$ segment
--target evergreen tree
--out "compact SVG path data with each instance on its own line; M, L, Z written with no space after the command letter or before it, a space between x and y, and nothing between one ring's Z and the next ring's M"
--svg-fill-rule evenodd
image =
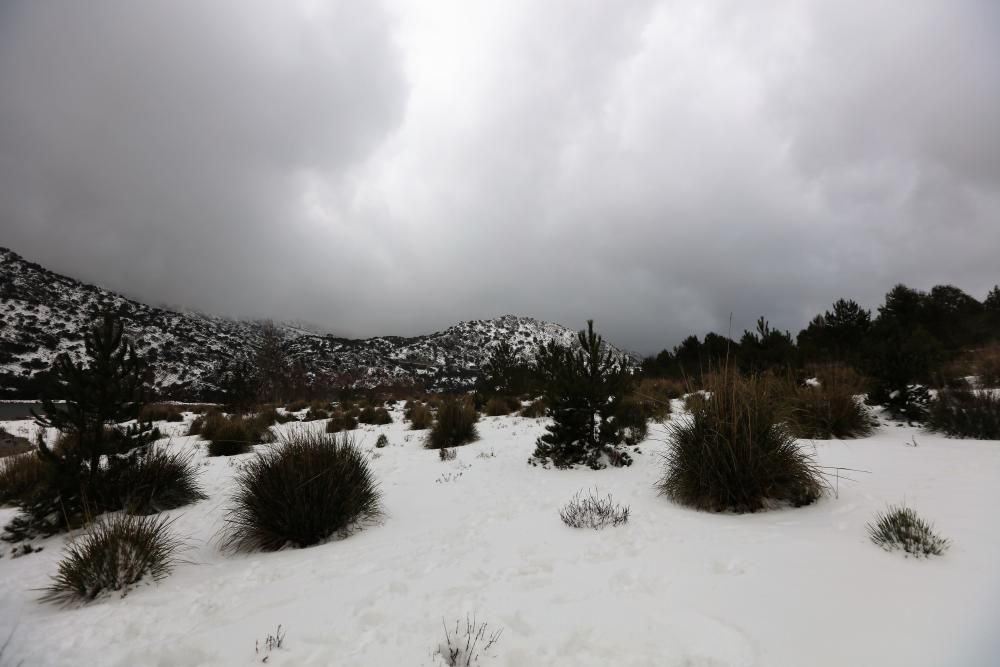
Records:
M239 412L249 410L256 403L261 391L261 380L259 371L253 360L244 355L238 354L219 363L213 371L214 382L216 390L210 393L210 398L226 404Z
M521 362L520 355L507 340L501 340L492 349L489 357L482 367L482 384L486 393L512 395L516 390L517 379Z
M280 329L270 321L266 321L261 324L261 333L259 342L256 348L255 359L260 385L258 398L266 402L278 402L286 398L286 394L289 387L290 364L287 353L285 339Z
M864 309L853 300L840 299L833 304L832 309L813 319L805 330L800 331L797 341L804 360L816 361L839 361L853 365L857 365L861 357L861 349L872 326L870 311Z
M753 373L762 372L769 369L793 366L796 361L796 349L789 333L771 329L767 320L760 316L757 322L757 329L756 333L745 331L738 347L739 355L739 365L744 372Z
M995 285L988 294L983 304L986 310L992 313L996 314L1000 313L1000 285Z
M883 405L897 418L913 422L924 420L929 396L924 384L930 380L931 371L943 358L944 350L939 340L929 332L926 326L929 314L928 298L926 294L899 284L887 294L865 345L862 363L865 371L873 379L868 398L868 403Z
M673 355L675 361L682 374L687 375L699 374L702 369L701 354L701 344L697 336L692 335L685 338L680 344L674 348Z
M74 451L62 453L78 459L91 477L96 474L102 457L119 454L148 443L149 428L139 424L124 430L117 426L123 422L137 420L142 406L148 398L147 365L136 353L132 341L125 337L122 321L107 313L100 324L95 325L85 336L85 349L89 362L86 366L75 363L68 354L62 353L55 360L52 370L53 385L42 398L41 414L33 412L36 422L43 427L50 427L71 436ZM43 443L40 454L43 459L52 460L59 456Z
M40 533L51 534L63 528L79 525L88 515L119 507L104 507L108 502L119 503L121 498L107 499L102 491L102 479L111 477L159 435L151 426L138 421L140 411L148 396L147 367L123 332L122 321L109 313L85 335L87 365L75 363L67 353L60 354L54 362L51 374L53 381L42 397L41 414L32 412L39 426L55 428L62 434L59 448L49 447L43 436L38 439L38 454L45 467L43 478L35 490L20 503L22 512L6 528L4 539L15 541ZM134 425L124 428L120 424L137 419Z
M631 463L629 455L618 448L624 438L621 422L615 418L631 381L631 373L607 348L601 336L594 332L593 321L589 319L587 330L578 332L579 348L574 350L560 345L553 341L540 347L536 356L536 364L553 422L538 440L532 461L566 467L583 463L595 469L604 468L607 461L613 465L627 465Z

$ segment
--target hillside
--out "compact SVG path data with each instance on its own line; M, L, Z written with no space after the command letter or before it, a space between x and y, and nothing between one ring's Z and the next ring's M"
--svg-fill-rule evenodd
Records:
M0 248L0 397L31 398L38 394L38 374L48 369L57 353L67 352L78 359L83 353L83 334L89 324L103 312L115 312L123 318L139 352L149 360L154 370L156 389L166 397L199 398L212 391L213 369L238 351L251 349L260 341L261 323L225 319L189 312L177 312L149 306L101 288L53 272L26 260L9 249ZM537 345L554 339L571 345L576 332L563 326L525 317L507 315L493 319L462 322L440 332L412 337L387 336L364 339L351 339L311 333L295 325L280 326L290 358L301 361L307 373L362 387L392 382L416 382L433 389L468 386L474 383L480 366L497 342L507 339L528 359Z

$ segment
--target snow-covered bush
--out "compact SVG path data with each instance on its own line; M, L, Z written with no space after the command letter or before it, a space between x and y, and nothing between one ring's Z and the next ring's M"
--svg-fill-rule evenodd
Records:
M387 435L383 433L378 436L376 440L375 447L378 448L383 448L389 445Z
M46 590L43 601L60 603L87 602L107 591L122 591L123 595L135 584L145 577L158 580L168 575L176 562L176 555L184 544L170 533L170 521L160 517L140 517L124 513L100 519L92 525L84 536L71 541L50 586Z
M569 503L560 510L560 518L566 525L576 528L584 528L599 529L611 526L618 526L626 524L629 518L629 507L615 503L610 493L603 498L597 494L596 490L591 490L585 496L583 491L577 492Z
M710 378L704 399L691 405L691 415L671 421L669 447L665 455L665 473L659 484L661 492L682 504L709 511L753 512L784 503L799 506L815 502L824 492L823 479L810 456L797 445L795 438L779 419L775 399L768 391L768 385L758 377L744 378L733 371Z
M918 557L926 557L932 555L941 555L949 546L948 541L934 533L932 525L920 518L913 509L903 506L891 506L883 513L877 513L874 522L866 525L872 542L888 551L901 550Z
M439 457L441 461L446 461L453 460L457 458L457 450L452 448L453 449L446 448L442 448L438 450L439 452Z
M966 389L968 390L941 390L930 406L927 423L929 429L957 437L990 440L1000 440L1000 391Z
M438 411L437 419L430 431L425 442L426 447L432 449L450 448L467 444L478 439L478 432L475 424L478 418L477 413L471 401L459 398L454 398L444 401Z
M256 455L235 475L236 489L232 508L227 515L224 545L233 550L276 550L288 545L301 548L316 544L346 530L360 521L377 517L380 512L380 492L366 457L350 436L337 436L301 431L286 436L276 445Z
M450 632L448 626L444 624L445 638L439 645L436 653L447 667L469 667L480 663L480 656L488 656L499 640L502 634L502 628L489 633L487 622L477 623L475 617L471 618L467 616L464 623L457 619L454 628Z

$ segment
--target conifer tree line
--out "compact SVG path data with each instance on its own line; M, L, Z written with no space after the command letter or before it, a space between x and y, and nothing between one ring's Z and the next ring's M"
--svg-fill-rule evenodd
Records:
M870 399L881 403L894 393L916 384L930 384L940 379L934 376L942 365L971 350L1000 340L1000 287L995 286L981 302L954 286L941 285L924 292L899 284L887 293L883 304L873 314L851 299L838 299L829 310L816 316L796 336L773 329L764 318L758 319L756 331L746 331L738 341L712 332L700 339L690 335L674 348L644 359L642 369L644 374L657 377L696 378L704 372L721 366L727 358L746 374L777 369L799 369L814 363L839 363L853 367L872 380Z

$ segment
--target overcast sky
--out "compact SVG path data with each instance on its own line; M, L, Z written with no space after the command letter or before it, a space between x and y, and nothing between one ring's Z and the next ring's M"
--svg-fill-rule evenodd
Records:
M981 299L1000 278L1000 4L994 0L662 2L500 0L496 2L183 2L7 0L0 5L0 242L35 262L146 301L241 317L308 320L345 335L422 334L462 321L515 312L578 327L590 316L613 342L647 353L713 329L738 335L760 315L793 333L840 296L874 306L895 282L926 289L937 283L954 283Z

